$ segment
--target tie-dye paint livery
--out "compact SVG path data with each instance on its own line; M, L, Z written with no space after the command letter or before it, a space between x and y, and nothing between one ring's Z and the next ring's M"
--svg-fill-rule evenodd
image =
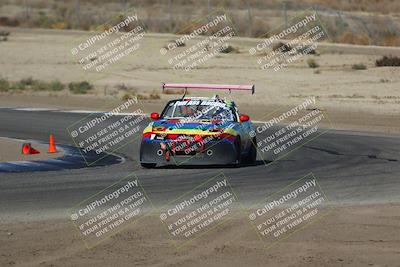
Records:
M234 102L221 99L217 96L212 98L190 97L169 101L160 116L156 113L152 113L151 117L154 121L152 122L144 129L140 152L140 161L143 167L155 167L157 164L162 165L179 165L183 164L188 165L239 165L243 162L254 163L256 159L256 139L250 135L254 130L252 124L247 115L240 115Z

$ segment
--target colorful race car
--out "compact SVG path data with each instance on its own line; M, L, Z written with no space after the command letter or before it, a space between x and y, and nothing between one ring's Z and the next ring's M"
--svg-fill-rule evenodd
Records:
M233 101L222 99L217 95L211 98L201 97L186 97L187 89L240 90L255 91L254 85L215 85L193 84L163 84L163 90L181 88L186 89L183 98L169 101L161 114L152 113L150 117L153 121L144 130L140 150L140 162L143 167L150 168L160 165L229 165L238 166L243 163L255 164L257 155L256 144L256 137L251 135L255 131L248 115L239 114L238 108Z

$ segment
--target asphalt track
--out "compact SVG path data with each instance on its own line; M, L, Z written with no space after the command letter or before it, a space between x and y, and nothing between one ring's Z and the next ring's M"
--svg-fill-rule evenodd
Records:
M400 202L400 136L330 130L284 158L267 166L259 159L256 166L247 166L239 168L223 168L219 167L205 168L172 168L142 169L138 163L138 142L129 144L116 153L127 159L122 163L78 169L38 172L10 173L0 173L0 212L2 220L27 217L40 219L49 216L65 216L68 210L77 203L100 191L113 183L130 174L135 173L155 206L163 205L185 193L212 177L222 172L227 176L234 190L243 204L247 205L257 202L303 176L312 172L332 204L338 205L345 204ZM41 111L18 111L10 109L0 109L0 136L24 139L47 140L49 133L54 133L57 143L68 145L73 143L66 130L68 126L82 118L84 114Z

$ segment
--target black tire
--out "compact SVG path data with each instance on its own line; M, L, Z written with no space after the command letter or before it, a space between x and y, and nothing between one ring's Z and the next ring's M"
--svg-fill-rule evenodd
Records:
M256 147L257 143L256 137L254 137L252 141L252 142L249 153L246 160L249 165L254 165L256 164L257 156L257 151Z
M236 158L236 164L235 162L234 167L240 167L241 163L242 163L241 150L241 141L240 137L237 137L236 141L235 139L235 146L237 155Z
M140 163L143 168L155 168L156 167L156 163L141 163L143 162Z

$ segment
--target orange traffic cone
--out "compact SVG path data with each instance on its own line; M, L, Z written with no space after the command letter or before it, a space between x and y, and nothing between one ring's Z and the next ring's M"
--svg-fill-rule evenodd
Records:
M31 148L30 154L40 154L40 151L37 150L32 147Z
M38 154L41 152L35 149L31 146L31 143L24 143L22 146L22 154L27 155L34 154Z
M53 134L50 134L49 140L49 144L48 153L56 153L58 152L55 145L54 138Z
M30 154L31 148L31 144L29 143L24 143L22 146L22 154L26 155Z

